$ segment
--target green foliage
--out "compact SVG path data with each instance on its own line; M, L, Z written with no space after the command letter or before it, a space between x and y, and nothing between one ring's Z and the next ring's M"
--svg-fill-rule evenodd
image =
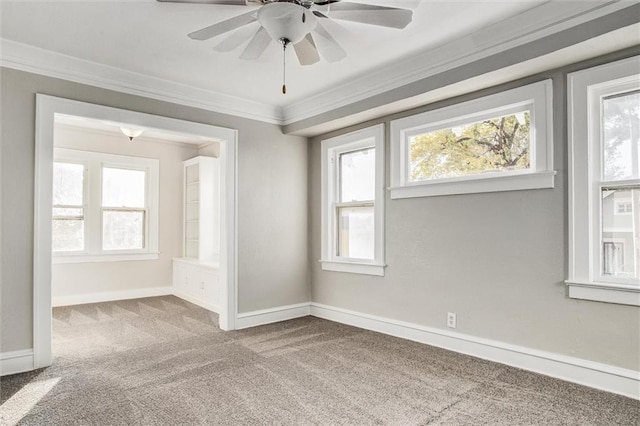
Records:
M469 175L501 170L527 169L530 163L529 156L530 139L529 137L530 121L529 113L524 113L525 122L522 126L514 115L506 116L471 124L458 128L448 128L414 136L410 141L411 180L434 179Z

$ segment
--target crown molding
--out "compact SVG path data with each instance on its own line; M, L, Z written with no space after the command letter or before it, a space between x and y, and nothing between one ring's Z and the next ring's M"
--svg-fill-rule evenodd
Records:
M214 112L242 117L279 125L283 123L282 109L278 107L166 80L62 54L6 39L0 38L0 66L101 88L207 110Z
M419 53L413 56L336 85L329 89L283 108L284 125L290 125L384 93L450 70L491 56L610 14L633 5L637 2L612 0L604 2L558 2L550 1L505 20L453 41Z

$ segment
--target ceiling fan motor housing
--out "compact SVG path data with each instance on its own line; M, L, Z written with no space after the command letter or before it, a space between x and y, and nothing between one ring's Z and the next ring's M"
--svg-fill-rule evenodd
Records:
M306 8L295 3L282 2L264 4L258 11L257 17L260 23L265 29L272 39L277 40L288 40L288 42L295 44L301 41L307 34L315 29L318 23L316 16L308 11Z

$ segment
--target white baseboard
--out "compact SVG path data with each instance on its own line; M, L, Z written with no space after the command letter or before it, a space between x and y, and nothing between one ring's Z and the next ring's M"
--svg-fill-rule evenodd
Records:
M2 353L0 353L0 376L4 376L34 370L34 355L32 349L28 349Z
M304 303L284 306L262 310L238 314L236 324L236 329L242 329L262 325L283 321L310 315L311 311L309 301Z
M168 286L166 287L155 287L120 291L84 294L65 296L54 296L52 301L54 307L104 302L131 299L171 295L173 294L173 287Z
M213 312L219 313L219 307L216 305L207 302L192 296L186 293L176 290L172 290L172 294L191 303Z
M553 377L567 381L626 396L640 400L640 372L558 354L541 351L524 347L448 331L361 313L340 308L315 303L311 303L311 315L322 318L442 348Z

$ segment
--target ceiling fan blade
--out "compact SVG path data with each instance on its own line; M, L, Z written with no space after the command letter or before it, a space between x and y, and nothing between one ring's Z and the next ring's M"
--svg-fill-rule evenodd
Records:
M254 1L248 0L156 0L159 2L181 3L202 4L228 5L235 5L244 6Z
M342 60L347 54L346 52L338 43L320 21L318 23L314 32L319 36L315 38L317 48L321 56L329 62L336 62Z
M241 59L254 60L259 58L266 49L268 45L271 41L271 38L263 27L260 27L244 50L240 57Z
M402 29L406 27L412 20L413 10L359 3L347 2L338 2L330 5L329 13L328 14L329 18L356 22L393 28Z
M257 20L255 16L256 14L254 10L217 23L194 32L188 34L189 37L196 40L207 40L229 31L233 30L253 22Z
M251 38L255 31L254 25L247 25L233 32L213 48L214 51L223 52L229 52L235 49L245 42Z
M318 62L320 59L316 45L313 38L309 32L304 39L293 45L300 65L310 65Z

